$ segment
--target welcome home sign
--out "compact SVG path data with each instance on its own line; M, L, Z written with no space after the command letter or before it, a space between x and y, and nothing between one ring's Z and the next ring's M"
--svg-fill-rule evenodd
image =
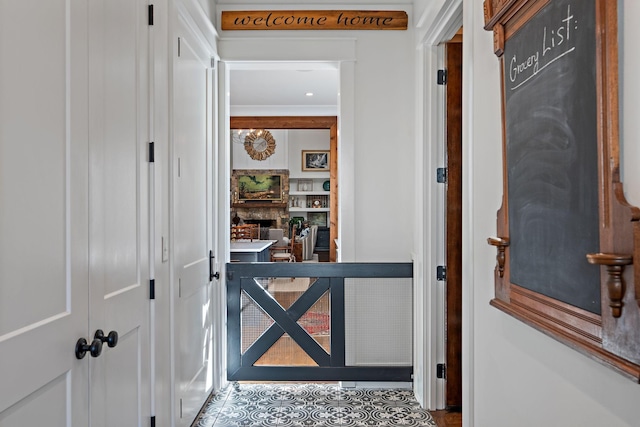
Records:
M406 30L408 25L408 14L404 11L334 10L274 10L270 11L222 11L221 26L222 30Z

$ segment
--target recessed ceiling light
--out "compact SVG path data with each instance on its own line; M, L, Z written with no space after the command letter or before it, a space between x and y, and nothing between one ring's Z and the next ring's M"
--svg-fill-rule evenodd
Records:
M304 94L309 97L314 96L314 93L310 92L308 92Z

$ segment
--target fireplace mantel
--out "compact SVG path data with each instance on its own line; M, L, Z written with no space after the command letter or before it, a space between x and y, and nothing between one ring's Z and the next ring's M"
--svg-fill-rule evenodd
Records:
M233 171L231 179L231 203L232 209L231 218L237 216L245 222L272 221L275 228L279 228L288 229L289 211L287 202L289 195L289 169L241 169ZM239 177L263 177L266 176L280 176L280 187L277 189L264 189L270 191L269 198L252 200L251 198L241 193L239 186Z

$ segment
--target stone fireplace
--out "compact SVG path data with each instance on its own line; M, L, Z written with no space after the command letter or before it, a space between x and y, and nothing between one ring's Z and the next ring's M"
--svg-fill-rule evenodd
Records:
M248 206L246 207L241 207L233 208L231 215L232 219L236 216L240 218L245 224L259 224L261 229L260 239L264 240L268 239L268 228L281 228L285 230L285 235L288 228L289 216L287 208L268 208Z

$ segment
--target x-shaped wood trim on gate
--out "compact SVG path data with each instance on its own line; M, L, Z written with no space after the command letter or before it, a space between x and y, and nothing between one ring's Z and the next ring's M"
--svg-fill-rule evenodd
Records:
M284 310L268 291L264 288L254 279L242 279L241 288L275 321L245 352L241 357L241 366L252 366L285 332L320 366L331 366L331 357L297 322L330 288L330 281L326 278L318 278L291 306L288 310Z

